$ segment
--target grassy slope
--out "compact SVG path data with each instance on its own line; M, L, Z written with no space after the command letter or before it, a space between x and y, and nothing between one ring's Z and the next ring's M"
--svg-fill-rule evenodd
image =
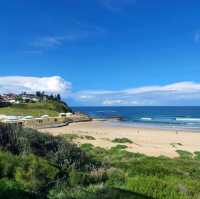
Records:
M4 107L0 108L0 114L11 115L19 116L30 115L37 117L42 115L57 116L61 112L67 112L69 111L68 107L61 103L53 101L49 101L47 102L43 102L24 104L18 104L12 105L8 107Z
M10 125L0 125L0 198L11 199L62 199L142 199L150 199L142 194L132 192L125 190L117 189L103 185L107 177L104 168L101 169L101 163L92 159L79 148L75 145L67 141L61 137L53 137L47 134L43 134L31 129L24 129L18 126Z
M79 148L70 142L71 136L54 137L50 135L40 133L31 129L23 129L19 127L7 125L0 125L0 198L19 199L31 198L52 199L198 199L200 195L200 153L196 152L194 157L185 151L180 151L180 158L174 159L163 157L149 157L141 154L128 152L124 150L124 145L118 145L108 150L99 147L95 147L90 144L84 144ZM31 197L26 195L31 193Z

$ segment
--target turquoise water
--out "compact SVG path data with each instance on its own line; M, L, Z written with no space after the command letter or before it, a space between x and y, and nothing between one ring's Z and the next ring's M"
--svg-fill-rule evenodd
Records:
M185 129L200 130L200 107L73 107L73 110L83 112L91 116L96 118L107 119L114 117L122 117L122 124L139 126L158 127L164 128Z

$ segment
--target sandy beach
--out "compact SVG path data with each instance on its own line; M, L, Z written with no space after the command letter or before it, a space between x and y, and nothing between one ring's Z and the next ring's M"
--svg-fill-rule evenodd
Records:
M178 157L176 150L185 150L191 152L200 151L200 132L181 131L171 130L166 130L154 128L149 128L137 127L122 125L116 122L104 121L90 121L92 122L74 123L67 126L56 128L44 129L40 131L47 132L54 135L69 134L75 134L82 138L74 139L74 142L78 144L89 143L93 144L95 146L106 148L110 148L118 144L111 141L116 138L126 138L130 139L133 143L124 143L128 146L127 150L133 152L137 152L145 154L151 156L158 156L163 155L169 157ZM92 140L85 137L85 136L91 136L96 138Z

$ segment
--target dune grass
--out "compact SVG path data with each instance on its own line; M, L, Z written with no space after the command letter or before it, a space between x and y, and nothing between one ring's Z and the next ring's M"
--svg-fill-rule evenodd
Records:
M67 141L72 141L76 139L80 138L80 136L76 134L65 134L60 137L62 137Z
M96 140L93 136L85 135L84 138L88 140Z
M114 138L116 139L112 140L112 142L117 143L132 143L134 142L127 138Z
M176 151L179 155L181 159L192 159L193 157L193 153L183 150L176 150Z
M178 147L179 146L183 146L183 144L181 143L171 143L170 145L174 148Z

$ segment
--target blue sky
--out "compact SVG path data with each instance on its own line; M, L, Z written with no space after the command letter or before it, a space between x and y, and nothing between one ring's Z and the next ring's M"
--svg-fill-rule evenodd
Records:
M66 80L66 87L62 87L64 96L71 105L200 105L199 87L200 79L200 0L170 0L166 1L154 0L63 0L56 1L52 0L14 0L10 1L0 0L0 8L0 92L8 90L12 87L17 90L26 89L20 86L16 87L16 81L25 77L35 78L36 83L40 81L35 77L43 77L50 78L49 81L56 80L56 88ZM145 93L139 95L134 92L130 94L127 90L136 90L144 87ZM175 83L176 87L172 86L173 90L165 90ZM38 89L42 89L46 89L38 83ZM148 87L158 88L152 90Z

